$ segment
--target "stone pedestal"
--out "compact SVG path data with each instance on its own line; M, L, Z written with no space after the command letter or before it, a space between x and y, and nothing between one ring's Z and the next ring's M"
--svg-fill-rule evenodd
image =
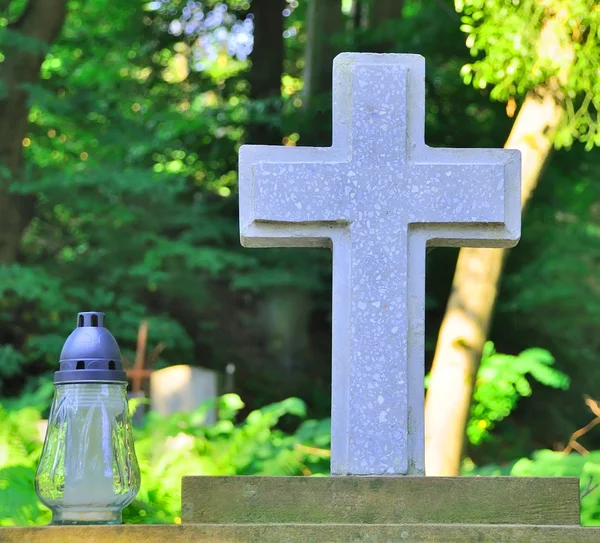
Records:
M579 482L577 478L457 477L249 477L184 477L182 484L182 519L184 524L374 524L381 525L406 524L469 524L580 525Z
M355 477L185 477L182 486L183 525L145 525L11 528L0 528L0 543L128 543L132 541L155 543L213 542L218 543L254 542L258 543L355 542L534 542L566 542L597 543L600 539L600 528L579 527L579 481L575 478L512 478Z
M467 542L490 543L522 543L526 542L545 543L597 543L600 539L600 528L584 528L572 526L459 525L452 524L442 525L414 525L304 524L254 524L208 525L130 525L116 526L9 528L0 528L0 543L128 543L139 541L146 543L195 543L200 542L223 543L253 542L268 543L324 543L429 542L450 543Z

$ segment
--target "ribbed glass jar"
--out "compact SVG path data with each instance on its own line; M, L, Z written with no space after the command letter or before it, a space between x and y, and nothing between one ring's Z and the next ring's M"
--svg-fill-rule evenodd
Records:
M140 485L140 472L135 452L132 428L127 409L126 383L78 383L56 384L56 391L50 414L45 442L35 481L36 491L40 499L52 512L52 524L118 524L122 522L122 510L134 500Z

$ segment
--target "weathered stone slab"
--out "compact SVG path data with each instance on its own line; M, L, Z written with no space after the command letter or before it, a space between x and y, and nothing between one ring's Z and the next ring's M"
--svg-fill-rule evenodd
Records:
M204 368L194 367L187 365L176 365L152 372L150 379L150 388L151 410L166 416L172 413L193 411L206 401L217 397L219 393L218 388L218 374L214 371ZM215 422L217 417L216 410L212 409L207 413L206 423L211 424Z
M184 523L292 523L405 524L428 523L578 525L580 521L579 482L577 478L457 477L247 477L184 477L182 484L182 518Z
M109 526L0 528L0 543L129 543L139 541L146 543L193 543L200 542L223 543L293 543L322 542L334 543L375 542L423 542L458 543L462 542L497 543L522 543L526 542L545 543L597 543L600 539L600 528L588 528L565 526L438 525L361 525L355 524L317 525L313 524L265 525L220 525L137 525Z
M425 255L427 245L449 245L503 247L513 246L520 237L520 152L501 149L444 149L427 147L424 140L425 98L425 63L419 55L343 53L333 61L333 145L328 148L260 146L242 146L239 157L240 226L242 244L249 247L333 247L332 443L331 470L334 475L375 475L424 474L423 418Z

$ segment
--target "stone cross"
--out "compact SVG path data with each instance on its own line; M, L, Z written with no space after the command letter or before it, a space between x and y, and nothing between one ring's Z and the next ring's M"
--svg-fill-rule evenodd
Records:
M335 475L395 475L424 473L424 328L425 254L427 245L508 247L516 244L520 235L520 153L512 150L438 149L424 144L424 58L415 54L342 54L335 58L333 84L333 144L328 148L261 146L242 146L239 159L240 223L242 245L249 247L333 247L332 457L331 472Z

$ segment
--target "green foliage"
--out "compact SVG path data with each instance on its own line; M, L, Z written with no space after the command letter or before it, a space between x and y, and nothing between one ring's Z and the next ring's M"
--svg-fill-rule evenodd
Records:
M540 32L545 13L545 6L535 0L526 0L522 2L467 0L455 0L456 10L461 13L461 30L467 34L466 45L470 50L472 56L479 59L470 64L465 64L461 71L465 82L483 90L490 84L493 88L490 97L501 100L524 94L528 90L543 82L555 68L549 58L538 65L539 60L537 50ZM535 71L530 69L534 64L538 67Z
M243 421L236 422L244 404L238 395L229 394L217 399L219 419L214 425L206 425L206 415L215 405L214 401L206 403L193 412L174 414L166 418L150 412L142 427L136 429L136 449L142 476L142 487L134 503L124 511L124 520L129 523L181 523L181 477L188 475L317 475L329 473L330 420L304 420L293 434L287 433L277 428L282 417L306 418L306 405L300 400L293 397L251 412ZM44 524L50 520L49 511L40 504L35 493L33 483L42 444L38 433L39 411L32 408L10 411L0 408L0 525Z
M110 309L112 329L119 330L120 342L133 346L139 321L151 313L152 336L166 344L171 362L190 360L196 327L185 327L182 321L199 321L198 312L211 303L210 284L255 263L255 257L236 248L236 223L222 218L234 182L235 154L244 109L230 105L231 91L215 92L213 80L192 72L185 87L171 84L163 74L181 42L165 32L161 37L155 33L160 23L143 9L144 2L137 1L118 6L109 1L72 2L61 40L52 48L42 67L42 83L31 86L30 143L25 150L28 168L25 178L12 180L12 192L37 196L36 214L25 234L22 261L0 270L2 289L0 309L7 346L19 343L21 358L4 349L3 354L11 363L2 369L14 376L28 372L28 364L55 366L56 356L78 310L91 307ZM174 313L184 299L197 309L184 319ZM205 134L202 145L197 145L196 134Z
M329 264L326 252L246 251L239 244L236 183L237 153L251 118L260 114L261 103L248 101L247 58L231 53L220 36L246 21L248 1L230 0L221 25L196 28L192 33L174 31L173 23L186 18L186 1L150 2L139 0L120 4L104 0L85 2L73 0L61 36L44 59L40 83L26 84L30 94L29 132L24 145L26 168L22 177L11 179L11 192L36 199L35 213L25 233L18 262L4 264L0 270L0 352L0 381L19 383L54 369L64 338L71 332L76 312L90 309L105 310L124 353L131 359L140 320L149 319L151 343L165 343L161 364L199 363L222 371L227 364L249 364L247 344L255 341L238 333L242 320L248 329L260 291L275 285L293 285L308 291L325 289ZM206 2L194 4L195 16L185 24L219 18L222 2ZM1 21L0 59L14 33L6 30L7 19ZM232 317L231 306L244 307Z
M548 0L544 2L537 0L522 0L509 2L504 0L455 0L456 10L461 13L462 31L467 34L466 44L476 61L464 65L461 72L465 82L481 89L491 88L490 97L495 100L505 101L520 96L554 76L559 75L557 83L561 85L566 116L563 126L555 138L557 147L568 147L576 140L583 142L588 150L600 143L598 112L600 108L600 81L596 73L600 60L598 36L600 31L600 8L596 0Z
M227 38L253 8L246 0L209 0L193 7L197 18L207 21L219 4L228 6L227 14L216 28L200 27L192 32L169 29L175 21L190 23L188 0L111 2L71 0L64 30L45 58L38 83L28 83L30 109L23 176L14 176L0 163L0 178L11 182L11 191L37 200L16 261L0 266L0 390L11 410L31 405L44 410L51 390L46 379L79 310L104 309L125 355L131 359L140 319L150 320L150 349L160 340L167 345L159 364L196 363L220 370L235 363L237 382L250 409L279 399L282 365L265 354L270 342L260 304L278 287L292 286L315 298L306 326L311 344L306 358L295 360L300 377L288 380L317 416L325 416L329 407L330 369L330 258L326 251L281 249L243 251L239 245L236 184L237 150L256 123L268 123L290 144L308 145L316 133L329 145L327 129L300 108L306 40L306 2L288 2L281 100L249 100L249 60L229 48ZM500 351L517 353L535 344L550 350L573 383L568 392L557 391L514 369L517 360L507 361L510 378L503 389L488 384L478 395L474 407L483 410L469 425L480 455L490 430L521 457L535 447L550 447L580 423L582 394L598 388L600 373L595 362L600 348L600 291L597 278L600 185L597 157L574 149L557 155L549 164L524 222L524 238L509 258L492 336ZM463 27L447 1L405 0L404 20L373 27L366 17L355 27L350 2L343 0L348 32L339 38L345 50L375 50L385 41L389 51L423 54L427 59L426 137L429 145L453 147L501 147L513 123L500 102L519 97L560 70L556 58L535 58L541 29L560 5L571 10L571 22L561 30L577 55L564 89L568 123L556 143L565 145L575 136L592 143L598 96L598 8L592 0L538 1L465 0L456 4L463 17ZM427 266L427 360L447 298L456 252L434 249ZM0 18L0 67L10 46L31 50L37 46L6 27L26 8L26 0L13 0ZM520 399L521 379L530 380L534 400ZM328 117L330 96L326 93L320 119ZM254 60L257 67L270 65L269 55ZM489 442L495 456L504 454L493 439ZM499 420L512 410L510 425ZM0 77L0 98L5 86Z
M34 490L34 478L42 446L37 425L40 419L39 412L32 408L25 408L18 411L8 411L0 405L0 526L23 525L48 522L50 518L49 513L38 500Z
M509 340L511 352L518 352L532 345L544 346L555 356L558 368L569 375L572 382L568 392L561 393L533 384L535 400L527 400L519 414L520 428L528 428L524 440L544 443L549 449L587 421L588 410L581 398L586 394L595 396L600 376L597 356L600 351L600 291L598 279L598 264L600 257L599 201L600 197L600 167L594 153L586 153L581 147L555 154L552 167L537 190L534 202L524 219L523 230L526 234L508 261L499 310L495 318L493 337L501 340L500 346ZM501 431L515 431L515 425L502 427ZM590 446L598 448L600 444L596 442ZM519 454L529 454L528 449Z
M218 400L219 421L213 425L205 426L205 416L215 402L208 402L193 412L176 414L165 418L155 413L150 413L144 427L137 432L136 445L142 476L142 488L135 503L126 512L127 522L179 522L181 477L188 475L308 475L325 473L329 470L328 462L330 431L329 421L304 421L294 434L287 434L275 428L283 416L305 417L306 407L302 401L292 398L251 412L241 424L236 424L235 420L244 405L238 395L228 394Z
M477 445L491 438L490 432L497 422L507 417L514 409L520 397L530 396L533 391L527 377L529 375L542 385L558 389L568 389L570 381L569 377L562 372L552 367L555 362L554 357L546 350L538 348L530 348L516 356L497 353L492 342L487 342L484 347L481 362L476 381L469 422L467 428L467 436L472 445Z

